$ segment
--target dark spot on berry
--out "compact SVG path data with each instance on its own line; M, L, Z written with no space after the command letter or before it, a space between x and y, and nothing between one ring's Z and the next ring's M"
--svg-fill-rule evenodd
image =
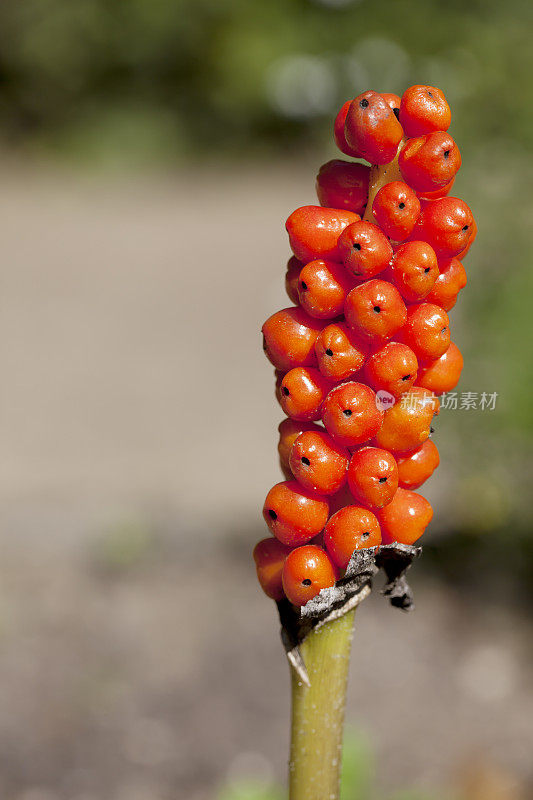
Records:
M343 409L343 413L346 417L350 417L352 415L352 411L349 409L345 409L344 411Z
M411 375L409 374L402 376L402 381L406 381L410 379L411 377Z
M363 98L360 102L359 104L361 108L365 108L369 106L369 101L365 98Z
M426 274L430 272L430 268L428 267L427 266L424 270L424 271Z
M432 92L428 92L428 96L431 98L433 98L433 96Z
M361 534L361 538L363 539L367 539L370 535L370 532L366 531Z
M277 518L277 513L272 509L271 508L268 512L269 515L272 520L276 520Z
M285 386L283 386L282 389L282 393L286 396L288 396L290 394L289 389Z
M441 334L444 334L447 330L447 326L444 326L441 330Z
M307 466L311 465L310 464L310 460L306 457L305 456L301 458L301 462Z
M301 285L302 290L305 291L308 289L307 285L303 280L300 285Z
M377 305L373 307L373 309L376 313L380 313L381 309L379 305Z
M400 110L398 107L394 107L392 110L398 120L399 120L399 114Z
M448 149L449 150L445 150L443 154L445 159L448 159L451 151Z
M385 476L379 478L379 483L385 483L387 481L387 477Z
M432 435L435 431L434 427L432 425L430 428L430 435Z
M463 231L467 231L469 227L470 226L466 225L462 228Z
M333 351L329 348L328 347L325 351L325 354L329 356L333 356Z
M361 246L358 242L354 242L352 246L353 248L354 249L359 251L361 250Z
M310 579L307 578L302 581L302 585L307 586L311 586L312 582Z
M403 210L405 208L405 204L404 202L400 202L398 208L399 206L399 209Z

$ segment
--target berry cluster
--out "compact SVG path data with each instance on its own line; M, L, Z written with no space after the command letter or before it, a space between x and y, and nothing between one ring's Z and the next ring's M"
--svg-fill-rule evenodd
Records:
M279 456L286 480L273 486L266 498L262 514L273 536L258 542L253 553L260 583L267 596L301 606L340 577L355 550L394 543L413 544L423 533L434 513L429 502L416 491L439 465L439 452L430 438L432 419L439 409L438 395L453 390L459 379L464 359L451 339L448 315L467 279L461 261L475 238L476 226L469 206L449 194L462 160L458 147L447 131L452 117L443 92L431 86L412 86L401 96L367 91L343 105L334 123L334 138L342 153L371 164L334 159L321 167L317 177L318 205L304 206L291 213L286 224L293 256L287 265L286 288L293 305L274 314L263 324L264 351L276 370L276 396L287 418L280 423Z

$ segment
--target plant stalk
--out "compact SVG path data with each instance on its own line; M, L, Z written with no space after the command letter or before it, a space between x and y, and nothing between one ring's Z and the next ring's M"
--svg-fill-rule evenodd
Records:
M292 718L289 775L289 800L338 800L340 784L345 701L355 609L343 616L326 624L310 633L301 644L300 649L309 676L310 686L304 685L291 667L292 689Z

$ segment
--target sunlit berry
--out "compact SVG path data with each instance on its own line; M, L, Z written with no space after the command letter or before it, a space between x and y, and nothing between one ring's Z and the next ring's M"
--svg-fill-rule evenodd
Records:
M461 165L461 157L459 149L454 140L448 133L439 131L408 140L399 154L398 163L403 179L414 189L418 191L432 191L446 186L455 176Z
M277 601L281 600L284 596L284 592L282 584L282 570L286 558L291 551L291 549L277 540L276 538L268 537L258 542L253 551L253 556L256 566L257 577L261 587L267 596Z
M447 349L450 343L449 319L447 313L441 307L431 303L419 303L408 308L406 321L401 332L401 340L412 349L420 362L432 360L440 357Z
M388 544L396 542L409 545L413 544L421 537L431 520L433 515L431 504L423 497L415 492L403 488L399 488L390 503L378 512L378 519L381 527L382 539L383 544Z
M346 226L360 219L359 215L350 211L327 208L319 206L310 205L298 208L287 219L286 226L292 251L297 258L305 263L320 258L339 261L341 260L337 245L337 240Z
M392 257L393 251L390 242L377 225L366 221L360 221L347 226L338 239L338 248L344 265L356 278L365 279L373 277L386 268Z
M375 437L375 441L378 446L393 453L405 453L416 449L430 437L432 417L439 411L439 405L437 398L425 388L417 386L413 386L390 408L385 412L383 422Z
M341 152L352 157L358 157L358 152L347 143L345 135L345 122L348 111L352 101L348 100L343 105L339 111L334 121L334 140Z
M422 210L415 231L420 229L421 237L430 243L439 258L448 258L459 255L468 245L475 231L474 226L474 220L471 210L465 202L457 198L448 196L428 203Z
M321 319L331 319L342 314L346 297L348 293L354 285L354 281L343 265L336 262L318 259L310 262L301 269L298 281L298 296L302 308L313 317Z
M346 116L344 129L346 141L349 147L361 157L373 164L385 164L393 160L403 135L403 130L390 105L375 91L369 90L355 98L349 106Z
M316 359L314 346L317 337L324 324L297 307L290 307L277 312L267 319L262 328L264 340L264 350L271 363L278 369L286 371L297 366L311 366L316 364Z
M461 262L456 258L442 260L439 264L439 274L430 292L425 299L428 302L441 306L444 310L449 311L456 303L458 294L467 282L467 274Z
M278 450L280 464L284 470L290 470L289 459L291 449L295 441L302 432L307 431L322 431L323 429L314 423L286 418L278 426L279 435Z
M275 485L269 492L265 500L263 511L263 516L269 528L276 538L284 544L292 547L304 544L319 534L323 530L329 515L329 506L326 498L303 488L296 480L281 482Z
M389 503L398 487L398 468L395 458L389 451L375 447L367 446L361 448L353 453L348 470L348 485L351 493L355 500L372 508L380 508Z
M345 209L363 215L368 197L370 167L364 164L337 160L332 160L320 167L316 182L316 190L320 205L331 208Z
M332 389L327 396L322 407L322 420L328 432L335 440L339 444L346 447L353 447L368 441L376 434L380 427L383 419L383 412L378 407L374 391L364 384L354 381L350 381L341 384Z
M305 545L294 550L288 555L283 566L282 577L283 588L288 599L294 606L303 606L323 589L334 585L337 576L335 568L327 553L317 545Z
M439 275L439 269L436 255L432 247L424 241L410 241L399 247L395 253L391 263L391 272L395 283L403 298L408 302L418 302L426 297L433 287Z
M401 329L407 319L407 310L399 292L390 282L378 279L374 279L365 282L351 290L346 299L344 311L348 325L371 339L384 340L391 337Z
M418 381L419 385L436 394L452 391L456 386L459 381L462 370L464 364L462 355L458 347L452 342L450 342L448 349L437 359L422 366L419 371Z
M353 505L349 505L339 510L329 519L324 532L324 545L333 562L342 570L346 568L354 551L366 548L379 546L382 540L380 527L377 517L368 509Z
M386 235L392 240L396 242L404 241L411 233L420 213L420 202L414 190L402 181L393 181L384 185L377 193L373 201L372 210L376 221Z
M289 298L295 305L299 305L298 284L299 276L304 264L293 255L288 261L285 277L285 286L286 292Z
M451 120L451 111L442 91L435 87L423 85L416 85L407 89L402 96L399 115L401 124L407 137L415 137L436 131L445 131L449 128Z
M352 330L344 322L337 322L327 326L321 331L316 340L315 347L319 370L327 378L335 382L345 380L351 377L363 366L368 349L368 344L362 337Z
M395 94L391 93L386 93L380 92L381 96L394 112L397 119L399 119L399 113L401 101L399 96Z
M471 247L474 242L477 235L478 228L475 219L473 219L472 222L469 239L467 245L457 254L457 258L460 260L464 259L468 253Z
M324 495L333 495L345 484L350 454L346 449L340 446L325 432L308 431L301 433L295 441L290 454L290 467L293 474L300 484L306 488Z
M331 383L322 375L318 369L311 367L296 367L286 373L280 385L280 403L286 415L293 419L305 421L314 421L320 419L322 404L331 387Z
M413 490L419 488L433 473L435 469L439 466L440 460L437 447L431 439L427 439L419 448L408 454L397 456L398 472L398 484L403 488Z
M371 352L365 364L364 373L367 382L376 391L385 391L397 397L409 390L415 382L417 377L418 363L415 353L405 344L393 341L381 345Z

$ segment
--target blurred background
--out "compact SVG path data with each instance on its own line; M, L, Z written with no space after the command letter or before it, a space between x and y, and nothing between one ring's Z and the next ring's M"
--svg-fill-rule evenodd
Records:
M283 224L294 207L314 202L314 178L320 164L335 156L331 121L342 102L368 88L399 93L413 83L437 84L454 109L451 132L461 148L464 165L453 190L473 207L481 233L466 263L469 283L451 314L453 336L466 357L459 392L498 393L494 409L443 410L435 434L442 465L424 492L437 507L421 559L410 572L418 609L409 616L389 608L376 591L358 612L347 716L349 731L345 799L524 800L533 796L531 750L533 709L530 612L533 565L531 347L533 184L533 6L525 0L403 0L274 0L252 3L241 0L26 0L0 4L0 344L2 359L0 493L2 511L0 581L0 797L10 800L272 800L281 799L288 741L289 683L274 606L259 592L251 559L252 545L266 533L259 513L266 492L278 479L276 426L283 417L274 398L272 369L262 355L259 328L266 317L288 303L282 284L289 251Z

